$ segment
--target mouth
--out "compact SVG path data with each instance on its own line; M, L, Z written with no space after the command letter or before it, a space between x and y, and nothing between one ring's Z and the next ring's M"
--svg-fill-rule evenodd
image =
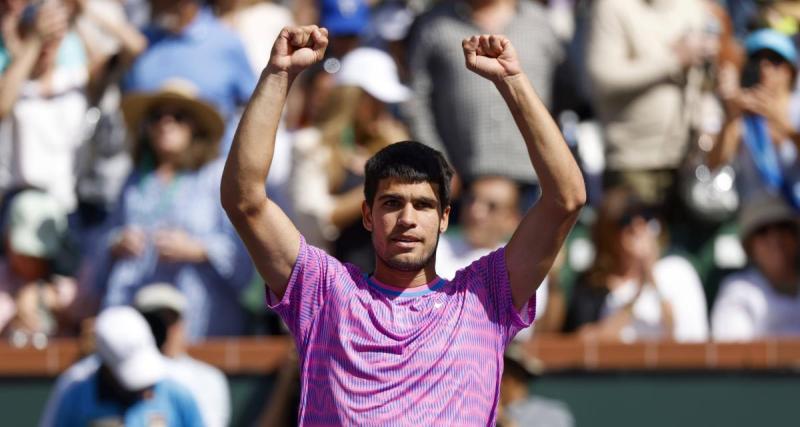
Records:
M403 248L414 248L417 244L421 243L421 239L413 236L397 236L390 239L396 246Z

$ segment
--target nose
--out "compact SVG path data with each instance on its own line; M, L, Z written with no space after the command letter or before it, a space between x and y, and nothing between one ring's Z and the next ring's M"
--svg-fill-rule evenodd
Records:
M411 203L407 203L400 212L398 218L398 225L407 228L414 228L416 225L416 217L414 208Z

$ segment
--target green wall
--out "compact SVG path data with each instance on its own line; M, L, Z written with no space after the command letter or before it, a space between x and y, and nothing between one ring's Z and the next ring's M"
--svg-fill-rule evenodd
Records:
M581 373L544 376L533 384L534 393L558 399L567 403L575 416L578 426L621 427L625 426L672 427L708 426L745 427L800 426L800 373L747 374L743 373L660 373L591 374ZM36 425L39 413L47 397L52 380L39 378L11 379L0 379L0 426L19 427ZM272 377L236 376L230 378L233 402L233 420L235 426L248 426L260 411L273 386Z

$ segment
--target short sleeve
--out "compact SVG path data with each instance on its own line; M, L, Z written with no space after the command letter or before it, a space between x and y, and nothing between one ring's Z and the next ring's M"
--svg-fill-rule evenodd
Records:
M300 250L284 294L280 301L268 288L266 299L267 306L275 310L285 323L294 337L299 351L302 353L306 346L309 332L318 314L324 303L329 290L339 275L346 274L344 267L339 261L327 254L321 249L308 245L305 238L301 236Z
M505 246L472 263L467 269L463 270L463 274L477 276L478 280L473 290L489 312L489 318L499 326L506 344L511 341L519 331L530 326L535 318L536 308L536 296L535 292L519 311L514 307L509 276L507 269L505 254Z

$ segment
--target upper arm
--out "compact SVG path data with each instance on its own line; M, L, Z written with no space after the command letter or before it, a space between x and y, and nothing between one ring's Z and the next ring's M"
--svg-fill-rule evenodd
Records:
M265 197L253 206L234 211L227 209L229 217L245 245L256 268L268 287L278 298L282 298L298 256L300 247L300 234L291 221L278 205Z
M543 197L528 211L506 247L506 262L509 275L514 306L519 310L532 297L548 273L569 232L577 219L580 210L567 210L551 200Z

